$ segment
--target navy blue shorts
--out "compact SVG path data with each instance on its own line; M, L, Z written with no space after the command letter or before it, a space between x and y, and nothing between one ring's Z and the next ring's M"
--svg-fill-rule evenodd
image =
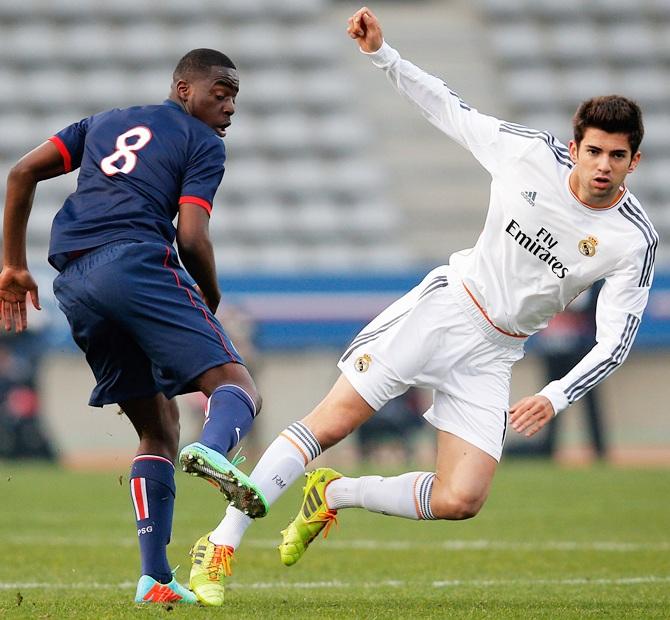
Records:
M93 407L151 396L161 392L168 398L194 390L190 383L208 369L231 362L244 363L219 322L204 303L194 288L195 282L180 265L172 245L149 242L120 241L105 245L69 262L54 281L54 291L60 307L68 319L75 341L84 352L97 381L89 402Z

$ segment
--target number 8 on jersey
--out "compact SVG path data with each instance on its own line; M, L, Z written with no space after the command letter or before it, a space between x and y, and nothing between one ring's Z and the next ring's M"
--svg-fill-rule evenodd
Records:
M102 159L100 163L101 170L108 176L113 176L119 173L128 174L134 169L137 163L137 157L134 152L143 148L152 138L152 133L147 127L141 126L137 126L119 135L116 141L116 150L110 155ZM117 167L115 163L123 158L124 162L121 167ZM128 140L132 138L138 138L134 143L128 145Z

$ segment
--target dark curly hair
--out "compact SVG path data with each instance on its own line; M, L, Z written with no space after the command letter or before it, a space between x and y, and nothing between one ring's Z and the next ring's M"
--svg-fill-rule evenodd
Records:
M591 98L581 103L578 108L573 118L574 139L578 146L583 139L586 129L590 127L597 128L609 133L627 133L632 154L637 153L644 134L644 128L642 118L642 111L637 103L625 97L617 95L610 95Z
M216 50L205 48L199 48L190 51L180 59L173 73L173 80L176 81L190 76L208 74L212 67L224 67L236 69L236 66L228 56Z

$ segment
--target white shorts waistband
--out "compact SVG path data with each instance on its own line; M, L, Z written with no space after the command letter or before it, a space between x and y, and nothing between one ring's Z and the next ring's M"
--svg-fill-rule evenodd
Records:
M480 329L487 339L497 344L511 348L523 348L528 338L527 336L517 336L507 333L494 325L485 314L484 310L475 303L475 301L454 269L449 269L448 274L450 286L449 288L458 304L467 316Z

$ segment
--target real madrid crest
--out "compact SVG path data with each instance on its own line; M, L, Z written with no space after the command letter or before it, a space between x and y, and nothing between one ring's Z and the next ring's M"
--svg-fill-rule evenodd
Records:
M365 354L356 359L354 363L355 368L357 371L362 373L367 371L372 361L371 355Z
M594 236L589 236L585 239L579 240L578 248L580 252L585 256L590 257L595 255L596 251L596 246L598 245L598 241Z

